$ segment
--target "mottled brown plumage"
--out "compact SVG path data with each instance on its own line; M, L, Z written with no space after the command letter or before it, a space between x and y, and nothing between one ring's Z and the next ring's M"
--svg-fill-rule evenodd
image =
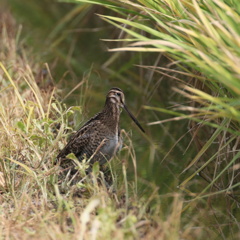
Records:
M103 110L96 115L83 125L71 138L65 147L61 151L57 157L58 160L60 160L62 166L66 166L67 160L66 156L71 153L74 153L77 158L81 161L85 158L90 160L91 164L97 161L101 165L112 158L117 151L121 148L122 142L120 135L119 122L121 108L125 109L133 120L144 133L144 131L134 116L130 113L125 104L124 94L121 89L117 88L112 88L108 93L106 97L106 101Z

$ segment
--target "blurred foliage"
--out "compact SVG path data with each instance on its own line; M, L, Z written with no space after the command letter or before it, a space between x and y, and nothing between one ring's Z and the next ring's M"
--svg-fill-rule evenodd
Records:
M110 87L117 86L124 90L129 107L137 116L141 123L149 123L146 136L140 135L135 127L130 133L131 127L127 118L122 113L122 125L132 136L138 166L139 182L149 181L149 185L154 184L159 185L159 193L163 195L161 206L168 212L169 198L164 199L164 194L175 191L179 183L187 201L185 208L185 214L181 225L187 224L190 220L206 227L208 236L215 236L209 225L216 230L217 235L225 239L238 229L239 179L239 95L240 91L239 76L239 36L240 8L237 0L198 1L194 0L154 1L130 1L72 0L67 3L59 3L51 1L21 1L11 0L6 3L23 23L23 34L26 47L31 45L35 54L49 64L54 79L64 91L62 95L65 102L69 105L81 104L85 110L84 115L90 116L98 111L104 102L105 94ZM78 126L85 117L81 115L76 117L74 125ZM132 173L132 166L129 162L129 178ZM119 158L125 158L124 149ZM70 91L77 85L76 91Z
M239 35L238 21L240 18L238 10L233 2L217 0L213 2L198 1L177 1L171 4L164 3L157 5L155 1L140 1L140 4L127 1L122 2L108 1L75 0L76 3L82 2L98 4L121 12L121 16L101 15L101 18L123 31L122 38L116 40L123 45L109 50L115 52L129 51L136 52L153 52L166 53L172 60L172 65L177 64L182 71L182 75L189 76L191 80L184 79L183 84L173 89L190 100L190 104L183 105L179 104L176 109L190 112L191 115L168 110L160 107L145 107L148 109L176 115L182 119L186 118L198 122L200 126L194 125L191 130L195 139L199 141L198 146L199 152L189 165L184 171L197 164L206 152L210 157L216 151L222 149L226 150L225 155L229 153L227 147L230 146L235 149L239 137L238 124L240 112L239 111L239 69L238 65L239 61L239 42L235 40ZM209 178L211 183L208 188L213 185L225 173L228 175L227 169L233 164L237 164L238 155L234 155L230 157L230 163L219 169L215 179L209 171ZM210 134L203 136L195 136L199 133L199 128L208 129ZM203 164L205 167L210 166L213 159L217 160L218 156L215 155ZM218 145L214 148L214 141L218 138L222 138ZM226 142L226 133L232 137L230 142ZM161 123L164 121L157 121L150 124L152 125ZM131 12L126 18L126 12L128 13L131 8ZM156 65L156 69L165 69ZM233 177L234 181L238 181L238 177ZM184 180L184 185L190 180ZM176 72L178 68L174 68L173 72ZM202 167L194 176L203 169ZM109 40L115 42L115 38ZM215 150L211 151L210 146ZM222 142L227 143L222 146ZM123 6L129 6L124 9ZM229 180L225 183L228 184Z
M21 2L10 0L8 4L13 12L23 23L23 34L26 46L31 45L38 58L47 62L54 73L54 78L64 90L63 96L67 94L81 81L85 81L85 87L72 92L65 100L70 106L79 103L85 105L84 119L100 110L104 102L105 94L111 86L118 86L124 90L129 108L134 112L143 105L156 105L165 108L170 107L170 102L178 102L181 97L172 91L173 75L178 79L179 75L175 73L156 74L151 68L142 68L136 65L156 66L160 63L163 68L171 62L163 54L135 53L128 52L122 53L108 53L107 49L113 47L115 43L104 42L100 39L111 38L119 38L123 33L99 18L98 14L116 14L113 10L88 4L74 4L58 3L54 1L43 1L40 5L39 1ZM132 123L132 136L136 151L137 157L139 176L152 181L161 186L162 193L175 189L178 183L177 175L182 169L194 148L185 154L185 149L189 142L187 138L181 139L182 145L174 145L186 131L187 121L181 123L183 131L179 131L179 125L170 122L164 125L147 128L147 136L140 135ZM137 115L139 120L144 123L167 118L171 115L146 111L141 108ZM132 121L122 112L122 126L130 132L129 122ZM79 127L79 122L84 121L82 116L76 117L75 127ZM131 176L132 165L130 161L129 170ZM182 156L180 165L178 156ZM164 174L158 174L163 170ZM45 12L46 5L48 6Z
M155 184L147 181L143 182L144 187L140 193L137 183L139 177L134 173L134 181L130 180L127 174L127 161L137 162L130 134L125 134L127 146L121 153L121 161L116 157L112 163L118 165L116 169L111 169L112 181L111 186L106 185L105 176L95 164L91 175L86 175L86 171L80 171L83 177L80 181L73 185L67 176L61 179L61 170L56 166L55 159L59 148L65 144L72 131L71 119L77 112L81 113L82 107L67 107L58 96L59 89L54 84L48 64L43 64L47 71L42 71L41 58L35 59L30 50L30 46L26 47L23 43L24 39L19 34L18 24L7 10L3 9L0 15L0 76L1 80L0 85L1 92L0 99L0 199L1 209L0 213L1 225L0 238L41 240L78 239L109 239L113 236L117 239L153 239L160 238L175 239L179 234L183 202L180 194L171 193L165 196L163 202L167 202L167 208L162 208L161 197ZM187 230L182 231L181 235L187 235L190 227L188 224ZM87 166L78 162L80 170ZM191 231L191 236L196 236L195 232Z

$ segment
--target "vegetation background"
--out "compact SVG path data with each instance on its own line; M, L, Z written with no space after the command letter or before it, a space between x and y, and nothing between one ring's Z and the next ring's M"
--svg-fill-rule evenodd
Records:
M0 219L1 223L0 232L2 239L205 239L240 239L239 206L239 169L240 69L240 5L237 0L225 0L119 1L108 1L74 0L61 2L53 1L1 0L0 47L1 98L0 105L0 130L1 134L0 167L1 196ZM109 190L100 182L104 178L96 167L93 181L86 177L78 185L70 187L68 181L59 181L53 162L60 148L66 143L68 136L86 120L101 109L107 92L113 86L120 87L125 92L127 104L146 130L146 134L141 134L124 112L121 116L125 147L111 163L112 185Z

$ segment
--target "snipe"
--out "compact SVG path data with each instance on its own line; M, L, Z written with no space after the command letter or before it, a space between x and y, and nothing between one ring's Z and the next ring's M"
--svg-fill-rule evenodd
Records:
M126 111L139 128L144 132L144 130L141 126L137 120L133 115L128 109L125 104L124 94L121 89L117 88L111 88L106 97L105 105L101 112L97 114L83 125L71 138L65 147L61 151L58 155L57 158L62 166L66 166L65 165L67 158L66 156L71 153L74 153L77 158L81 161L85 158L90 160L90 165L97 161L101 165L112 158L117 151L121 148L122 142L120 134L119 122L121 110L121 108L125 109Z

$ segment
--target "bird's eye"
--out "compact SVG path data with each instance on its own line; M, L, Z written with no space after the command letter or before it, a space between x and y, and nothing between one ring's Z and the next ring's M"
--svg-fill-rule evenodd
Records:
M118 91L117 96L121 96L121 95Z

